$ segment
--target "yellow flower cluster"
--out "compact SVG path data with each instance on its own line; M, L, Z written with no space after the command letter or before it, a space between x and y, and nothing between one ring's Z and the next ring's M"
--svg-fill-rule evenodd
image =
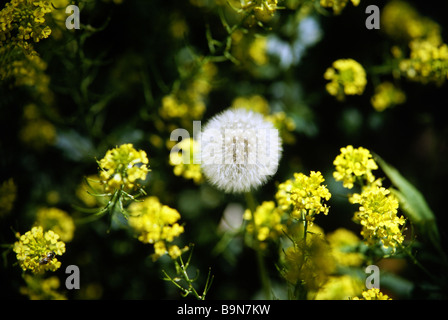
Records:
M66 242L72 241L75 229L75 225L72 217L66 212L60 209L53 207L48 208L42 208L37 211L35 226L42 226L43 230L52 230L60 236L61 241Z
M335 275L329 276L327 281L325 283L316 293L313 298L316 300L347 300L355 296L360 295L365 287L365 285L361 279L347 274L341 275Z
M132 190L136 185L136 180L145 180L149 170L147 166L148 160L146 153L141 150L137 151L132 144L125 144L107 151L105 157L98 162L100 168L99 177L105 185L105 191L113 191L122 188L126 191Z
M272 19L273 16L278 7L277 6L278 0L241 0L241 8L244 12L252 15L258 20L262 22L267 22Z
M363 254L357 251L357 247L361 244L361 239L357 236L351 231L344 228L339 228L327 235L327 239L331 249L334 258L338 265L342 266L353 267L357 267L361 266L365 258Z
M448 45L443 43L440 26L435 22L428 18L423 16L408 3L400 0L395 0L386 5L382 13L382 21L384 32L396 40L407 43L410 50L409 57L403 58L400 54L395 56L399 58L399 70L403 76L411 80L425 84L431 82L435 83L439 85L445 82L448 76ZM396 47L393 47L395 53L401 50Z
M393 250L405 240L400 227L405 224L405 218L397 216L399 203L395 196L387 189L382 186L381 179L376 179L371 171L378 168L377 164L372 158L370 151L361 147L355 149L350 145L345 148L341 148L341 152L334 161L336 171L332 174L337 181L342 181L344 187L351 189L356 182L361 188L361 193L354 193L349 197L349 201L353 204L359 204L360 206L354 217L354 221L358 222L362 227L361 234L368 245L375 245L380 242L386 248L391 247Z
M176 145L182 152L174 153L170 155L170 164L175 167L173 170L175 175L182 176L187 179L192 179L196 183L201 183L204 179L201 169L200 164L193 163L194 158L194 154L200 152L200 148L199 143L191 138L187 139L184 139Z
M297 242L293 245L284 250L284 265L283 276L288 282L294 285L302 285L306 287L306 291L317 291L325 284L329 277L335 270L336 265L329 246L325 238L324 231L319 227L314 225L309 228L306 242L302 240ZM297 239L303 238L300 234L296 234Z
M128 208L130 215L129 220L129 224L138 234L138 238L141 242L146 243L153 244L155 252L152 259L156 260L167 253L173 260L180 256L183 250L176 245L170 244L184 232L184 227L177 222L181 217L178 211L160 203L157 197L152 196L146 198L140 202L133 202Z
M295 122L285 112L281 111L271 113L271 109L268 102L264 97L260 95L255 94L250 96L241 96L236 98L232 101L231 108L242 108L247 110L251 110L265 115L265 119L271 122L279 131L283 143L287 143L292 144L295 142L295 137L292 132L296 129Z
M373 160L369 150L361 147L355 149L351 144L346 147L340 149L341 153L336 157L333 163L336 170L333 175L336 181L342 181L345 188L352 189L355 182L365 183L371 183L376 179L372 173L372 170L378 169L377 163Z
M35 149L42 149L47 146L52 145L56 140L57 133L55 128L53 124L41 116L39 110L35 104L27 104L24 109L24 125L20 131L20 137L23 142L29 146Z
M382 10L381 15L381 30L391 37L398 41L403 41L407 43L413 40L422 39L426 39L432 43L437 44L441 42L441 28L437 23L426 17L421 16L418 11L413 8L408 2L400 0L394 0L387 3Z
M53 10L51 3L51 1L35 0L13 0L5 4L7 5L0 11L0 43L11 41L22 47L26 48L27 44L23 43L31 39L35 42L38 42L42 39L49 37L51 30L49 26L45 25L45 15Z
M371 99L371 103L375 110L380 112L386 109L405 102L406 100L406 96L404 92L395 86L390 82L386 81L376 86L374 95Z
M196 120L201 118L206 109L205 100L212 88L211 83L217 71L216 66L210 62L206 62L197 67L197 71L194 66L192 70L187 70L182 72L188 73L191 72L187 82L183 88L177 88L167 95L163 96L159 113L162 118L167 119L171 119L175 118L182 119L186 117L189 119L194 119Z
M362 229L361 234L369 245L374 245L380 241L386 249L390 247L394 249L403 242L404 238L400 226L404 225L405 221L404 217L398 217L397 212L399 205L398 200L386 188L375 185L365 188L361 194L353 194L350 198L350 202L354 204L360 204L359 210L355 215L354 220L362 225Z
M60 282L58 277L54 276L44 279L40 277L27 274L23 276L26 286L20 288L20 293L27 296L32 300L65 300L67 299L65 295L58 292L57 290L60 286Z
M254 214L248 209L244 212L243 219L248 221L246 229L249 233L255 233L258 241L260 241L260 248L266 248L266 242L268 239L275 240L282 234L283 227L282 220L283 211L279 209L276 205L274 201L264 201L261 205L256 208Z
M393 300L387 295L382 293L379 289L375 288L371 288L362 292L362 298L355 297L351 300Z
M343 100L346 95L360 95L362 94L367 83L366 73L361 64L352 59L340 59L333 62L332 67L329 67L324 74L324 78L331 81L326 84L326 89L330 94L334 96L339 100Z
M305 219L312 223L316 214L322 213L326 215L329 211L329 207L321 201L325 200L329 201L331 195L326 186L320 184L325 180L319 171L317 172L311 171L309 176L307 176L302 173L294 173L294 179L290 179L279 185L278 190L276 194L276 198L280 207L284 210L286 210L290 207L292 207L291 217L298 219Z
M334 14L339 15L342 11L346 6L349 1L349 0L324 0L320 0L320 4L322 7L331 8L333 9ZM350 0L352 3L354 6L358 6L360 2L360 0Z
M408 79L425 84L429 82L433 82L440 85L448 79L448 45L444 43L439 44L435 44L427 40L414 40L409 45L411 51L409 59L404 59L400 61L399 68Z
M44 232L42 226L36 226L29 231L22 235L17 234L18 241L14 242L13 250L16 254L20 266L24 271L28 270L34 273L41 273L45 271L55 271L61 266L61 262L57 260L56 255L62 255L65 251L65 243L59 240L60 236L51 230Z
M17 196L17 187L13 179L11 178L1 183L0 188L0 218L4 215L10 212L12 209Z

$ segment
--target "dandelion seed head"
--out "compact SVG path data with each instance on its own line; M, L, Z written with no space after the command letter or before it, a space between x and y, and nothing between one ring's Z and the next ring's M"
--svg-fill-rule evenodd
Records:
M245 192L258 187L266 183L269 177L275 174L277 170L282 150L281 141L278 130L259 113L242 109L229 109L209 120L202 132L201 142L202 152L201 166L205 176L212 185L228 193L238 193Z

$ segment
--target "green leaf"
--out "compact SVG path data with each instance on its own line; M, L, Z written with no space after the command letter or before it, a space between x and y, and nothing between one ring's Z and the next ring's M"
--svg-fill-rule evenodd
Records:
M390 180L396 189L391 188L391 192L396 196L400 203L400 207L410 221L416 226L419 233L428 240L439 250L441 250L440 241L440 237L437 226L435 216L420 191L413 186L410 182L401 175L397 169L387 163L377 155L375 155L375 159L384 172Z

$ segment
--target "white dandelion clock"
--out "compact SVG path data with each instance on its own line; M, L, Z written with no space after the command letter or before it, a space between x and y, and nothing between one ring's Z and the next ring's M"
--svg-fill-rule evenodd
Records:
M229 109L211 119L205 126L201 136L201 167L205 176L212 185L228 193L238 193L245 192L265 184L277 171L282 149L279 133L272 123L264 119L261 114L243 109Z

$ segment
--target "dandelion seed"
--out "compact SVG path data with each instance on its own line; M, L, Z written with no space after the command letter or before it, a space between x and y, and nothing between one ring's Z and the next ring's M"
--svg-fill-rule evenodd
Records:
M236 193L245 192L265 184L270 176L274 175L277 170L282 149L279 133L272 123L266 120L261 114L242 109L230 109L211 119L204 128L201 139L202 157L201 167L206 178L216 187L228 193Z

